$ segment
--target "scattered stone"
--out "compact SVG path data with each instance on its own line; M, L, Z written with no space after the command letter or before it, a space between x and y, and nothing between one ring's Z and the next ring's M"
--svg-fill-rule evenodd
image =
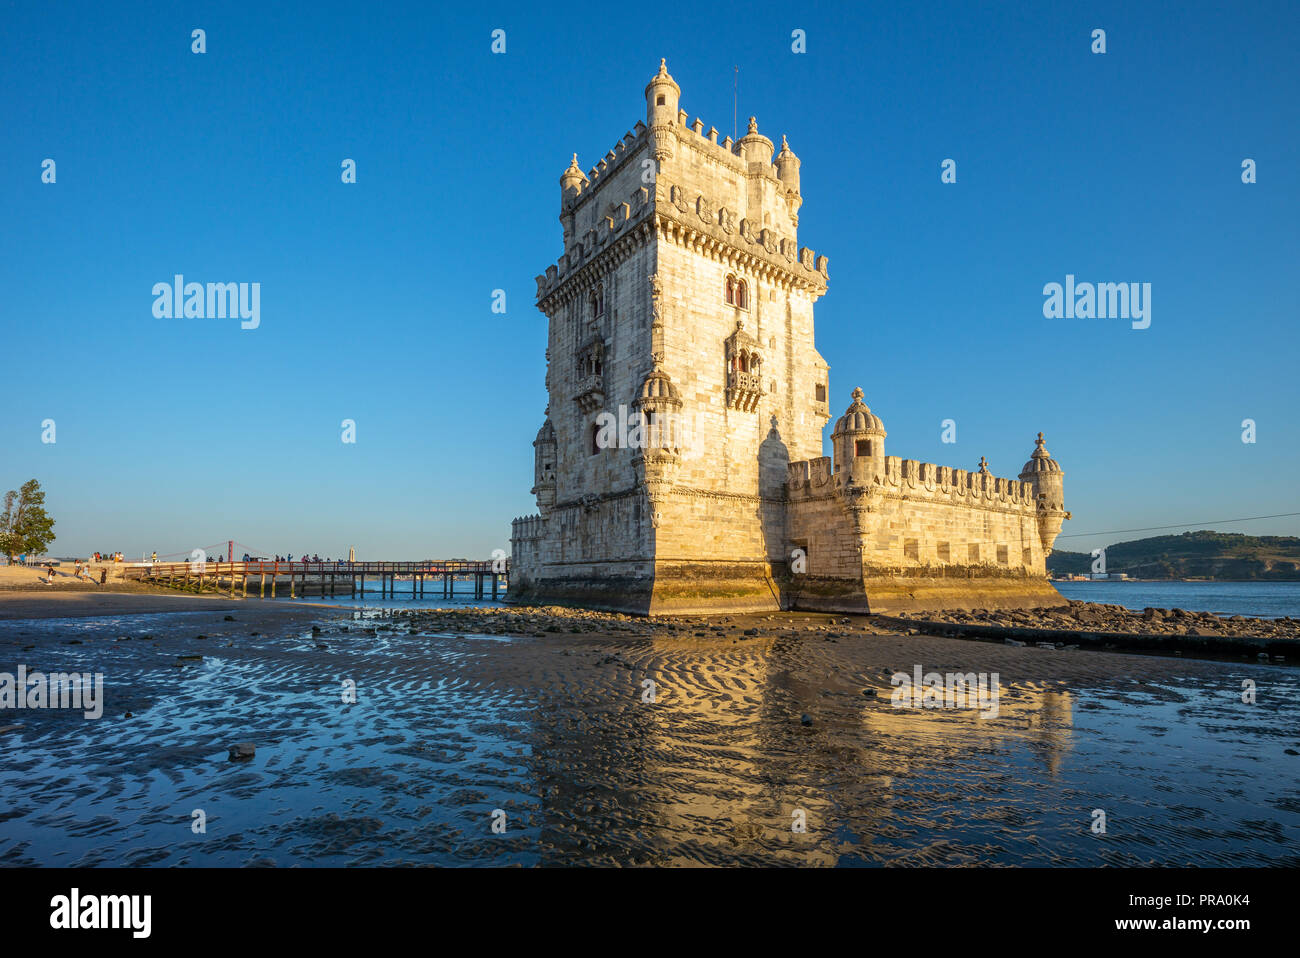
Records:
M224 617L224 621L235 621L235 618L231 615L227 615Z
M134 714L133 712L127 711L123 717L127 719L134 718Z
M1025 647L1026 643L1024 642L1009 638L1005 638L1003 642L1007 645L1017 647Z
M18 724L13 724L0 727L0 734L11 732L22 728L24 726L20 723Z
M813 725L813 718L809 714L805 713L801 715L801 725L807 727Z
M255 743L238 743L229 747L229 757L231 761L244 760L253 758L255 754Z
M873 698L877 696L877 692L875 689L869 688L862 691L863 696L870 698Z

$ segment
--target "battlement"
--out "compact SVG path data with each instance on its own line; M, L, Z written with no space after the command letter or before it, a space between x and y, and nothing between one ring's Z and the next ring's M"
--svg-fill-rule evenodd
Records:
M831 491L837 479L846 484L853 478L868 478L872 486L914 497L971 503L984 502L1035 509L1036 505L1033 483L893 456L885 456L883 473L859 476L847 469L835 473L832 459L827 457L788 463L786 493L792 498L819 496Z
M512 522L512 540L529 540L542 538L546 531L546 524L540 515L524 517L517 517Z
M587 173L585 182L579 182L574 195L562 197L562 208L580 205L590 198L599 187L609 180L613 172L630 156L635 152L635 148L646 132L646 125L638 120L632 130L628 131Z

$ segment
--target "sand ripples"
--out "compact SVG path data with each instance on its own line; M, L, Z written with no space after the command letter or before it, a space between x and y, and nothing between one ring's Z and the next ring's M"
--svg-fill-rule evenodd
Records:
M109 685L108 706L98 722L51 711L22 715L23 728L0 735L0 858L4 863L77 865L508 864L724 865L1259 864L1300 861L1300 808L1296 807L1297 683L1289 672L1211 663L1155 662L1078 652L1065 679L1041 652L932 639L703 638L507 637L412 631L403 618L331 618L319 610L288 628L257 636L217 614L82 620L73 628L7 623L0 635L1 669L21 661L46 669L102 671ZM890 708L890 674L919 660L929 667L1001 671L1003 691L999 715ZM1275 694L1250 712L1232 698L1242 674L1271 680ZM228 761L228 745L255 742L252 761ZM1092 811L1107 810L1107 835L1090 833ZM1114 673L1130 668L1160 678L1142 683ZM191 827L201 811L207 831Z

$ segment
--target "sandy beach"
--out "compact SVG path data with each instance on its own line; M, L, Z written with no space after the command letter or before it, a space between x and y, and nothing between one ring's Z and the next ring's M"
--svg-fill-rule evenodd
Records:
M106 686L103 718L91 721L62 709L4 713L0 786L11 799L0 825L0 860L7 864L132 865L490 864L749 865L1014 864L1300 864L1300 680L1292 667L1023 647L867 630L840 617L795 614L654 622L607 614L525 609L461 609L378 614L308 606L164 596L100 596L100 613L0 621L0 669L100 672ZM967 709L894 708L892 674L924 671L998 674L1001 698L995 718ZM237 742L255 745L253 758L233 762L227 752ZM1106 835L1089 830L1099 807L1110 815ZM1245 679L1262 690L1255 704L1240 701ZM206 832L191 830L196 810L204 813ZM75 610L77 596L49 608Z

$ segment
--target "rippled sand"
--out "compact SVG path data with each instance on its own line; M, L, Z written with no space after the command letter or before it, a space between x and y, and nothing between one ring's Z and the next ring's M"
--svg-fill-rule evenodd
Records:
M0 670L102 671L109 691L102 719L57 711L0 711L0 757L0 861L8 865L345 864L872 865L1300 864L1300 682L1294 668L1011 647L920 636L743 636L737 631L710 637L565 634L518 637L412 632L406 618L372 618L320 608L261 611L236 604L214 610L0 623ZM1003 693L998 718L981 720L974 711L892 709L890 675L919 663L925 671L998 672ZM246 740L258 746L254 759L230 762L227 747ZM1258 683L1258 704L1241 703L1242 679ZM1098 807L1107 813L1106 835L1089 830ZM345 680L355 681L357 704L342 702ZM206 834L191 830L196 808L206 814ZM791 830L801 811L807 832Z

